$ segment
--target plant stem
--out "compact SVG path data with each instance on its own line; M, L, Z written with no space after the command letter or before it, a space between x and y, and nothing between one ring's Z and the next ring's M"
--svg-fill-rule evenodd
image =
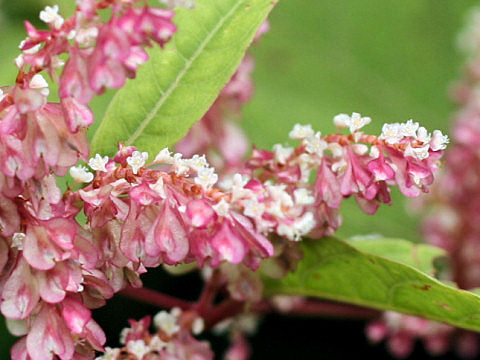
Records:
M191 308L193 304L189 302L167 295L158 292L147 288L136 288L129 286L119 293L126 297L142 302L164 308L170 309L175 307L179 307L183 310L187 310Z
M193 307L201 314L205 312L209 308L210 308L217 294L219 287L220 275L218 271L215 269L212 275L206 284L198 301Z
M215 295L217 287L216 280L212 278L212 282L207 283L198 303L193 303L189 302L145 288L138 288L128 287L119 293L129 298L146 303L164 308L170 309L177 306L183 310L193 310L203 317L208 327L211 327L225 319L236 315L244 311L246 304L232 299L228 299L217 305L211 306ZM249 307L252 312L263 314L278 313L295 316L321 316L338 318L359 319L371 319L379 316L381 312L374 310L352 305L324 301L310 300L306 299L294 305L289 309L281 312L268 301L263 301L253 304Z

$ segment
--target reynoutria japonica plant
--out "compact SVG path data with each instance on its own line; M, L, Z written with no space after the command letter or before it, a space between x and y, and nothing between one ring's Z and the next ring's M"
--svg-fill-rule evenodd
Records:
M291 145L276 144L271 151L252 147L234 119L251 96L253 59L244 52L269 29L265 19L275 3L270 0L214 0L146 2L138 0L77 0L74 16L64 20L57 6L47 7L39 14L45 25L40 29L25 21L27 36L15 61L18 71L15 84L2 88L0 112L0 309L11 333L20 338L10 351L14 360L89 359L211 359L215 356L208 343L200 338L203 331L224 330L232 343L224 357L229 360L246 360L251 352L245 335L255 326L254 317L269 312L322 315L342 311L348 314L377 314L376 310L388 310L414 315L470 330L480 330L480 297L437 281L432 260L444 252L430 245L420 247L401 240L364 237L345 241L332 237L343 221L339 210L344 199L354 197L362 211L373 215L381 204L391 205L391 189L396 186L403 195L414 198L429 190L449 139L439 129L431 132L413 120L384 124L380 135L363 131L372 120L357 113L334 116L335 133L323 134L308 124L297 124L288 135ZM134 321L119 334L121 347L109 346L101 326L93 319L92 312L118 293L159 307L159 312ZM205 283L196 303L142 287L141 275L161 265L173 273L199 271ZM108 89L118 89L103 119L97 119L88 104ZM101 122L91 143L87 140L87 130L95 122ZM50 93L49 87L58 89L58 96ZM390 259L392 245L398 252Z

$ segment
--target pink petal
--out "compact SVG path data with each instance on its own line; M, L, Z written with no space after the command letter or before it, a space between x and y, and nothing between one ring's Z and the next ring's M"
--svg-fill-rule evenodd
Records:
M23 258L20 258L16 267L5 284L2 293L2 302L0 307L2 314L9 318L16 319L23 319L29 316L36 306L39 300L39 296L37 282L30 272L30 268Z

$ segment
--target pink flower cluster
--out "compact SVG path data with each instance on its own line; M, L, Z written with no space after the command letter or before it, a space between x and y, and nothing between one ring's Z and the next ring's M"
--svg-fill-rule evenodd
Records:
M207 342L199 341L192 336L200 334L203 330L203 320L190 311L184 312L177 308L173 308L171 312L162 311L153 318L153 324L158 332L152 334L149 330L152 320L149 316L138 321L130 320L130 327L123 330L121 336L120 341L124 346L121 348L106 348L104 354L95 360L119 360L124 359L161 360L193 359L191 360L213 360L214 355Z
M84 205L89 225L97 239L105 243L104 247L118 250L131 262L147 267L155 267L161 264L174 265L196 261L202 266L208 258L209 265L216 266L225 260L234 264L243 263L256 270L262 258L273 256L273 248L269 241L257 231L250 218L231 202L232 194L213 188L218 178L203 156L196 155L189 159L185 159L178 153L172 156L167 148L161 151L150 165L155 168L144 167L149 154L141 153L132 147L122 148L113 161L106 160L98 168L92 183L77 193Z
M89 233L77 223L75 218L80 210L72 203L77 199L70 193L62 194L53 175L64 176L79 159L87 160L89 151L85 128L93 122L93 116L87 104L94 94L100 94L107 87L120 87L127 77L133 77L138 66L148 59L142 48L156 42L162 46L175 33L175 27L171 21L174 13L165 9L136 6L136 1L102 1L84 0L78 2L77 11L71 19L65 20L58 14L58 6L47 7L40 14L40 19L49 25L49 30L38 30L29 22L25 23L28 36L20 45L22 53L15 61L19 71L15 86L2 89L0 101L0 310L7 319L9 330L17 336L27 335L12 348L12 359L85 359L94 357L94 350L102 350L105 339L102 329L92 320L90 309L113 295L113 288L97 272L98 253ZM60 104L48 103L48 83L39 72L46 71L52 79L60 84ZM107 23L102 23L98 11L109 8L113 14ZM65 54L69 57L64 69L60 56Z
M381 319L371 322L366 329L367 336L372 343L377 343L383 340L387 339L388 350L396 357L401 359L406 358L413 352L416 340L421 339L426 351L433 356L438 356L444 354L453 347L456 351L458 355L464 358L474 358L478 353L478 334L471 332L457 329L451 326L436 322L412 316L404 315L393 312L385 312Z
M277 233L286 237L296 239L311 232L311 236L318 237L332 234L341 224L339 209L344 198L354 196L361 209L368 214L374 214L381 203L391 204L390 187L396 185L405 196L414 197L428 190L448 139L437 130L431 135L422 127L410 120L405 123L384 124L381 136L367 135L358 130L370 122L370 118L362 117L356 112L350 116L342 114L335 117L334 121L339 128L349 127L351 135L334 134L322 137L320 132L315 133L311 126L296 125L290 134L290 138L299 140L302 144L296 148L275 145L273 152L254 149L253 155L247 162L246 171L257 179L275 189L280 188L290 196L278 195L285 199L279 208L288 210L289 202L309 207L310 212L298 213L290 217L276 216L280 205L275 201L271 206L267 201L266 220L277 221L275 229ZM315 223L309 230L296 233L296 225L299 221L301 229L305 229L306 224ZM311 173L316 173L314 187L310 185Z

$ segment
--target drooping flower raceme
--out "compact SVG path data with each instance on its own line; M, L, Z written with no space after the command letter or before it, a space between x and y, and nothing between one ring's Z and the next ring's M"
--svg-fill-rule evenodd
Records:
M317 237L332 234L342 222L338 211L344 197L354 196L363 211L369 214L375 213L380 203L391 204L390 190L389 186L396 185L405 196L413 197L428 191L428 187L433 181L433 174L437 169L442 152L440 148L432 148L432 139L420 137L425 129L410 121L404 123L385 124L381 136L367 135L359 131L362 126L369 123L370 119L355 113L350 117L343 114L334 118L334 122L339 123L339 117L343 118L344 127L350 127L351 135L334 134L323 137L309 126L296 125L290 133L291 138L300 141L301 145L296 148L285 147L279 144L274 146L274 152L255 150L247 163L246 172L274 189L276 201L268 211L270 219L284 219L284 216L276 216L289 200L280 190L288 194L292 204L301 204L310 208L311 212L295 215L296 221L302 223L301 227L312 222L316 224L310 231L315 229L314 233ZM295 224L284 228L285 223L279 220L280 234L293 239L306 233L295 234ZM408 126L418 127L417 131L409 132L402 131ZM312 172L316 172L314 187L309 184ZM447 143L449 139L442 137L443 143Z

